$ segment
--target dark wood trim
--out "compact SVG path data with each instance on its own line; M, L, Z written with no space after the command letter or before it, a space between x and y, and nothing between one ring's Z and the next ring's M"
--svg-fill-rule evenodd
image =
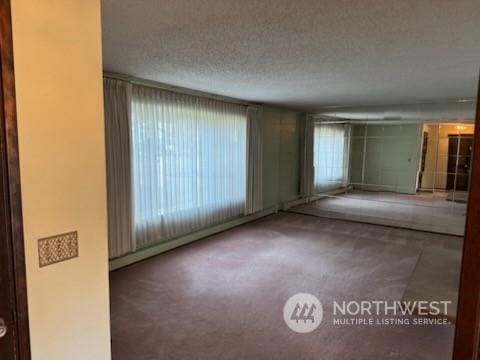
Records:
M23 226L21 198L19 161L16 108L13 50L10 0L0 0L0 51L1 73L1 92L3 108L2 124L2 135L1 154L6 163L6 172L7 194L4 198L9 211L7 218L7 236L10 237L11 253L13 263L14 287L16 311L16 330L18 345L18 359L23 360L30 359L30 349L29 328L27 294L25 264Z
M477 104L472 165L472 172L470 181L471 185L469 197L464 244L459 296L454 351L454 360L479 360L480 326L480 210L480 92L478 95Z

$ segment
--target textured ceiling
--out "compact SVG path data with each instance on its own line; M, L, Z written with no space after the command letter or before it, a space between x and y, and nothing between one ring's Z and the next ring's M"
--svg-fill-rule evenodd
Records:
M110 71L245 100L308 109L332 106L411 103L475 97L480 61L480 0L474 0L257 0L143 0L102 0L104 69Z
M326 108L316 112L317 117L326 120L335 118L340 119L367 121L404 121L423 122L428 121L453 122L465 122L474 121L476 106L476 101L463 101L459 102L427 103L403 105L367 106L360 106L333 108Z

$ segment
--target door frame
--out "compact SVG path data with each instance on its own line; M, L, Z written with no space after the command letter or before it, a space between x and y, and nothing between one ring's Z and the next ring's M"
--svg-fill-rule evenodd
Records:
M5 219L0 219L2 223L2 233L5 237L9 248L6 255L11 268L10 277L13 285L14 309L12 309L13 315L14 328L8 331L13 331L16 347L16 360L27 360L31 358L30 345L25 262L23 227L20 180L17 126L12 34L11 11L10 0L0 0L0 92L2 108L0 112L1 119L0 154L0 175L4 180L5 186L2 190L1 205L6 211Z
M475 124L474 138L470 182L471 183L467 212L466 227L464 241L458 305L453 360L463 360L470 359L475 360L479 359L480 335L480 268L478 264L478 258L480 254L480 142L480 81L479 79Z

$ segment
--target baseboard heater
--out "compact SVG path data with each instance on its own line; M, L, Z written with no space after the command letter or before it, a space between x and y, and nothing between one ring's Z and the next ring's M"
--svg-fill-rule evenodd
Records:
M274 205L256 213L238 218L233 220L191 233L180 237L145 248L141 249L137 251L109 261L109 267L110 271L116 270L121 268L146 259L181 246L185 245L209 236L229 229L277 212L279 208L275 205Z
M288 201L282 203L281 209L283 210L287 210L295 206L306 204L313 201L323 198L337 195L342 194L352 189L352 186L346 186L348 187L344 187L337 189L327 191L323 193L305 197L298 197Z

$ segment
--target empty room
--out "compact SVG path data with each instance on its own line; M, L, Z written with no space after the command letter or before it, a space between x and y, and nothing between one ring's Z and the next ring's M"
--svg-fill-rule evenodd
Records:
M480 3L476 0L255 1L113 0L0 0L1 132L2 238L0 242L0 359L5 360L142 360L335 359L478 360L480 338L480 142L479 133Z

